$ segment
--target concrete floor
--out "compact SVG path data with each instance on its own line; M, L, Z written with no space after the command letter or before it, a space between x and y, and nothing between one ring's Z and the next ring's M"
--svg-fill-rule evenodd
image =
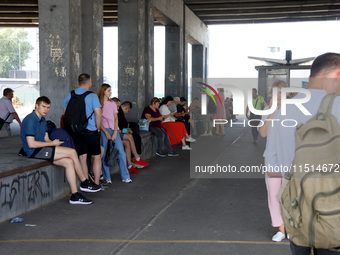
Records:
M214 178L205 178L204 174L201 178L190 178L190 170L194 164L209 164L219 162L228 162L238 168L242 165L260 165L263 160L262 155L265 145L265 139L260 139L258 145L253 145L250 129L241 127L226 127L226 137L199 137L192 152L182 151L176 145L176 150L181 156L174 158L152 158L148 167L142 170L140 174L133 175L133 184L121 184L119 175L114 175L112 187L104 191L92 194L85 194L86 197L93 199L94 203L88 206L69 205L67 196L49 205L19 216L25 218L23 223L0 223L0 254L5 255L28 254L118 254L125 255L174 254L222 254L243 255L252 254L257 255L268 254L273 255L290 254L288 242L274 243L271 238L277 231L271 226L267 202L266 191L263 175L242 175L234 176L225 174ZM198 151L204 151L204 157L200 157ZM30 223L35 226L25 226Z

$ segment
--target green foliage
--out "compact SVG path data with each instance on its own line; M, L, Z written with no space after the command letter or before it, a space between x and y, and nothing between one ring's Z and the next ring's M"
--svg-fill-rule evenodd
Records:
M5 78L9 78L9 70L18 70L25 65L25 60L28 59L30 51L35 48L27 41L27 33L21 28L6 28L4 29L0 29L0 77ZM19 54L20 56L20 64L19 61Z

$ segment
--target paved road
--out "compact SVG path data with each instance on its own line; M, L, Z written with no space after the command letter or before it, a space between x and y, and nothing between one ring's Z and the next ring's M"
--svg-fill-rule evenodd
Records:
M265 140L260 140L258 145L252 145L251 130L240 127L236 128L227 128L227 137L200 137L192 152L183 152L177 147L180 156L176 158L155 158L150 161L150 166L142 170L141 174L133 175L133 184L122 184L118 175L114 175L112 187L102 192L86 195L95 201L89 206L68 205L66 197L49 205L20 216L25 219L23 223L14 223L4 222L0 224L0 255L33 254L99 254L144 255L163 254L168 255L193 254L272 255L290 254L288 242L276 243L271 242L271 237L276 231L271 225L267 205L265 184L263 178L248 178L260 176L251 175L234 177L225 174L216 178L190 178L190 167L198 163L202 165L223 161L236 166L261 164ZM199 156L198 150L203 151L204 158ZM24 226L30 223L37 226Z

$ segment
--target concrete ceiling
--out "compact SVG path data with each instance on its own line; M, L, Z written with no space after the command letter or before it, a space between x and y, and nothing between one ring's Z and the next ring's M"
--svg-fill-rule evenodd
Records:
M340 16L340 0L308 0L304 1L288 0L231 0L227 1L219 0L184 0L185 4L207 25L218 24L245 24L277 22L313 21L328 20L337 20ZM38 0L0 0L0 27L21 27L38 26L39 20ZM104 0L104 26L116 26L118 19L118 0ZM155 19L155 24L161 24Z

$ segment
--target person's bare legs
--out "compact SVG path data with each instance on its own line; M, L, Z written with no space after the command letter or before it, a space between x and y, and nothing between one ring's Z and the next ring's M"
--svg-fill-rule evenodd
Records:
M80 181L83 181L88 178L87 177L84 173L77 154L76 150L75 150L71 148L59 146L56 146L55 151L54 161L57 161L61 159L68 159L72 160L73 166L73 170L77 175L79 177Z
M186 144L185 138L187 137L183 137L182 141L181 139L182 145L183 147L187 145Z
M76 181L76 176L74 168L74 164L71 158L62 158L53 161L53 164L64 167L67 180L71 190L72 195L78 191Z
M94 180L95 184L99 185L100 178L101 172L101 155L92 155L93 163L93 168Z
M131 153L130 142L127 140L122 140L122 141L126 155L127 163L128 166L132 165L131 157Z
M284 223L283 225L282 223L282 225L278 227L279 231L283 233L285 233Z
M130 134L124 134L123 140L124 138L124 140L128 140L128 141L130 145L130 148L131 152L135 158L135 159L139 158L139 156L137 152L136 148L133 138L134 137Z
M80 163L83 173L87 179L88 177L88 173L87 158L87 154L81 154L83 155L79 155L79 159Z

